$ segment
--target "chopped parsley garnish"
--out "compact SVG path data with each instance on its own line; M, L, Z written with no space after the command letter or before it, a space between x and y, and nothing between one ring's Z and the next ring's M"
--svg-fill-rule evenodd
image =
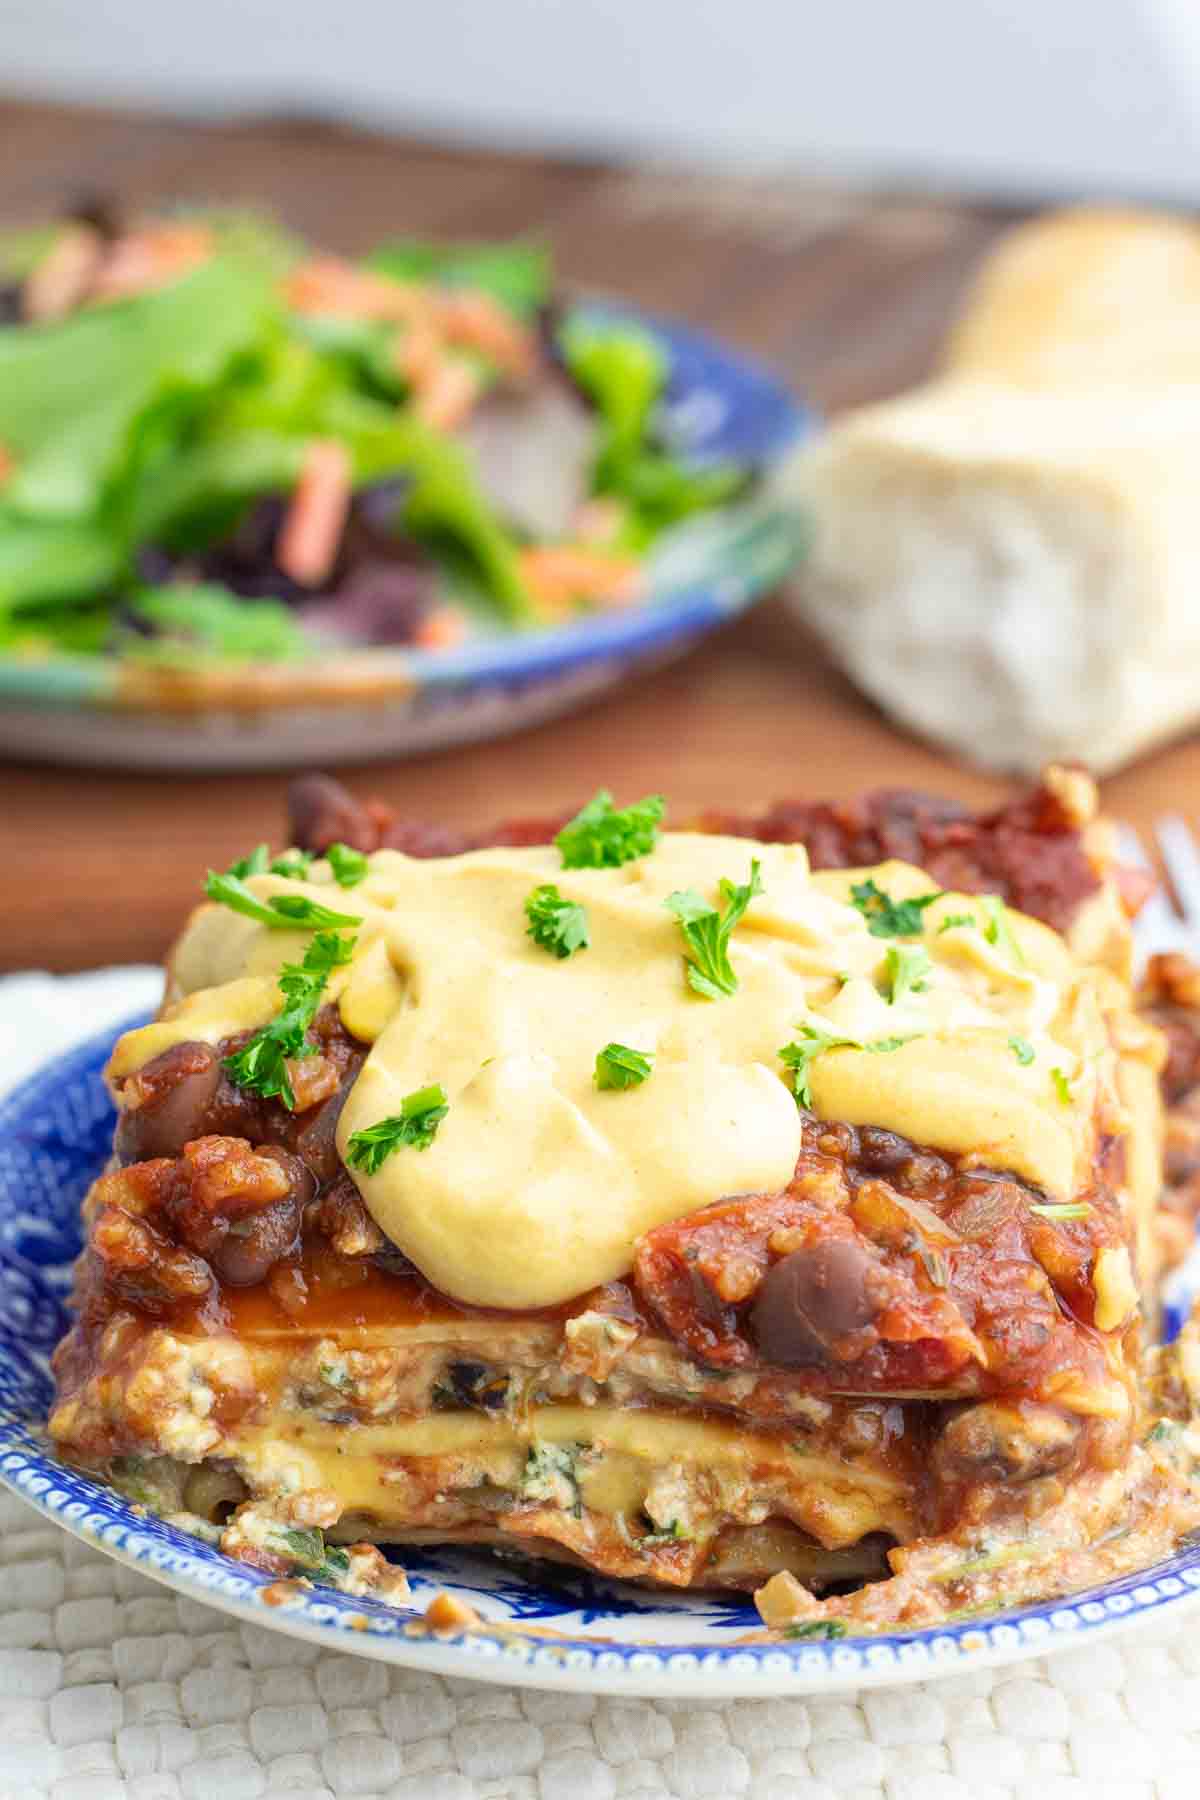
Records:
M273 929L325 929L362 924L361 916L340 914L305 896L287 894L273 896L267 901L260 900L245 884L241 877L229 874L220 874L210 870L205 883L205 893L208 898Z
M665 812L665 802L662 796L652 794L624 809L614 809L611 792L601 789L557 835L555 842L562 855L563 867L568 869L617 867L651 853L657 845L659 824Z
M288 1061L317 1053L306 1034L318 1012L329 973L350 961L356 938L322 931L312 939L300 964L283 964L277 979L286 1004L272 1021L254 1034L240 1049L224 1059L224 1068L236 1086L266 1097L279 1097L290 1110L294 1110L295 1098L287 1067Z
M862 1045L860 1041L807 1024L798 1027L799 1039L782 1047L778 1053L780 1060L792 1071L792 1090L798 1104L807 1108L812 1106L810 1079L811 1064L816 1057L830 1050L841 1047L860 1049Z
M639 1085L649 1077L653 1069L654 1053L644 1053L618 1043L609 1043L596 1056L594 1077L598 1089L624 1090Z
M738 986L738 979L729 957L729 944L733 931L743 917L752 898L763 893L759 860L751 860L749 883L736 887L726 879L720 881L720 894L726 906L721 913L692 889L672 893L663 903L677 918L691 954L684 955L688 984L703 997L714 1000L734 994Z
M1050 1075L1058 1100L1064 1104L1071 1104L1072 1096L1070 1081L1063 1068L1055 1066L1050 1071Z
M843 1638L847 1635L847 1628L842 1621L834 1619L828 1620L811 1620L786 1626L784 1630L784 1637L795 1640L831 1640Z
M966 913L947 914L938 925L938 936L952 929L961 927L972 928L977 928L977 921L973 914Z
M852 903L866 920L871 934L878 937L907 937L920 935L923 929L923 911L942 895L939 891L896 902L870 878L862 883L854 884L851 889Z
M283 876L300 879L305 877L314 859L314 854L293 848L286 851L272 861L270 856L269 845L260 842L246 857L235 860L226 872L228 876L241 880L249 876L269 872Z
M273 860L269 866L271 873L295 879L305 879L315 858L313 853L293 848L286 851L279 857Z
M886 969L887 997L891 1004L899 1004L909 995L926 991L933 971L932 961L923 946L891 946L886 952Z
M268 870L270 862L269 846L265 843L259 843L246 857L235 860L229 867L226 874L237 879L243 879L250 875L263 873Z
M1028 1040L1020 1036L1009 1036L1008 1046L1020 1065L1028 1067L1035 1059L1035 1050Z
M1008 922L1007 911L1003 901L996 895L984 895L981 901L987 913L987 921L984 928L984 936L987 942L1007 954L1016 965L1023 966L1025 962L1024 955Z
M799 1039L782 1047L778 1052L779 1058L792 1072L792 1090L798 1105L809 1109L813 1105L810 1081L811 1065L815 1058L831 1050L844 1047L876 1054L893 1052L912 1040L913 1034L883 1038L866 1042L848 1037L805 1023L798 1027Z
M364 853L339 842L330 845L324 853L336 881L341 888L351 888L362 882L369 874L369 861Z
M287 1528L281 1534L289 1550L298 1562L308 1567L318 1567L325 1559L325 1550L323 1534L319 1527L305 1529L301 1528Z
M400 1112L350 1135L346 1159L349 1165L371 1175L375 1174L390 1155L402 1146L424 1151L429 1147L449 1109L446 1093L440 1084L434 1083L408 1094L402 1102Z
M1056 1221L1065 1222L1083 1219L1091 1216L1094 1210L1093 1206L1087 1202L1074 1202L1070 1203L1051 1203L1031 1204L1028 1210L1037 1216Z
M286 1551L313 1581L334 1582L350 1568L350 1555L345 1549L325 1544L323 1531L318 1527L284 1529L279 1535Z
M543 884L534 889L524 901L524 910L528 920L527 935L539 946L560 959L568 958L577 951L587 949L591 943L586 909L580 904L566 899L554 884Z

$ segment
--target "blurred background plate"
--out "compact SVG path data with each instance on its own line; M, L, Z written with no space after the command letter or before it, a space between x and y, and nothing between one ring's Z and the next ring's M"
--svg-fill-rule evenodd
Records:
M672 368L660 425L673 449L695 463L733 459L755 465L763 475L754 497L689 520L658 540L648 562L649 598L623 612L597 615L549 630L476 638L453 650L371 649L308 665L229 667L202 671L136 667L111 658L0 659L0 754L101 767L210 770L286 767L415 754L502 735L566 712L643 670L668 662L774 587L801 555L803 530L795 510L773 496L771 473L814 427L815 418L766 368L698 332L615 303L587 302L573 311L588 320L639 324L662 343Z

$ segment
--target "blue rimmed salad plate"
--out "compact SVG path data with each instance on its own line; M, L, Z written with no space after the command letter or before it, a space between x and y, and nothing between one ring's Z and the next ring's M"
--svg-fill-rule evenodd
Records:
M768 369L701 333L620 304L555 296L545 255L529 245L440 247L395 243L354 266L310 252L268 224L213 218L119 233L100 254L100 277L132 252L207 231L208 259L147 290L84 302L60 319L22 320L20 297L44 262L8 289L0 239L0 753L94 765L235 769L413 754L502 734L555 716L680 653L775 586L802 553L802 523L771 477L815 421ZM479 385L474 410L444 428L423 417L421 393L399 369L417 326L369 312L390 300L424 292L456 330L454 306L484 304L484 326L504 316L533 360L522 387L474 344L439 339L443 367ZM343 456L353 497L336 556L321 575L281 548L319 445ZM545 562L559 554L612 561L611 592L602 573Z

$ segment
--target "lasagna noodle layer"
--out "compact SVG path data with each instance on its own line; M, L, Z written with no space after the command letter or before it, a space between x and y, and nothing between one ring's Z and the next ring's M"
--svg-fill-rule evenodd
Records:
M916 1531L909 1485L878 1459L850 1461L811 1447L802 1437L755 1433L734 1422L604 1405L532 1407L519 1422L464 1412L348 1429L300 1415L274 1418L265 1426L237 1433L227 1451L253 1492L267 1495L313 1488L331 1489L345 1514L366 1515L380 1539L415 1526L503 1523L507 1506L625 1520L650 1519L649 1532L675 1531L680 1538L703 1545L729 1523L753 1524L784 1517L829 1550L846 1549L876 1531L903 1542Z

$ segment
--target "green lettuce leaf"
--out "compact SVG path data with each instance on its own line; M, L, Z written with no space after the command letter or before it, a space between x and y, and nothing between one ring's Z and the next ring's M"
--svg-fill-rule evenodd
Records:
M123 652L140 660L176 665L217 660L243 662L299 661L314 655L314 646L289 608L282 601L258 600L248 603L215 583L142 590L131 599L131 609L158 629L159 637L143 638L134 634L122 647Z
M5 509L39 517L81 517L98 512L106 485L115 475L134 423L168 386L191 390L200 405L209 386L224 374L231 360L254 345L273 306L267 282L231 259L217 258L167 287L108 306L86 309L52 326L0 328L0 440L17 463L3 493Z
M349 448L356 487L400 474L411 482L398 522L410 533L470 572L507 618L520 623L533 615L517 562L518 546L481 493L465 453L453 442L396 407L350 389L310 345L284 341L272 347L259 366L257 379L231 384L187 442L164 457L152 481L143 480L137 488L130 531L135 541L161 541L176 549L198 548L228 528L243 505L258 495L293 487L313 437L335 438Z
M399 240L382 244L366 260L366 267L396 279L483 290L521 319L530 320L551 298L553 275L550 253L544 246L529 242L442 244L419 240Z
M16 604L52 602L80 595L96 595L110 585L122 570L122 557L111 532L91 520L47 520L22 517L0 505L0 613Z
M631 326L598 324L584 319L569 320L560 337L569 371L595 407L600 419L600 437L594 469L595 490L625 500L631 512L624 539L630 549L643 549L661 530L691 515L725 503L747 486L748 471L735 464L694 466L656 445L653 421L669 375L667 354L650 334Z

